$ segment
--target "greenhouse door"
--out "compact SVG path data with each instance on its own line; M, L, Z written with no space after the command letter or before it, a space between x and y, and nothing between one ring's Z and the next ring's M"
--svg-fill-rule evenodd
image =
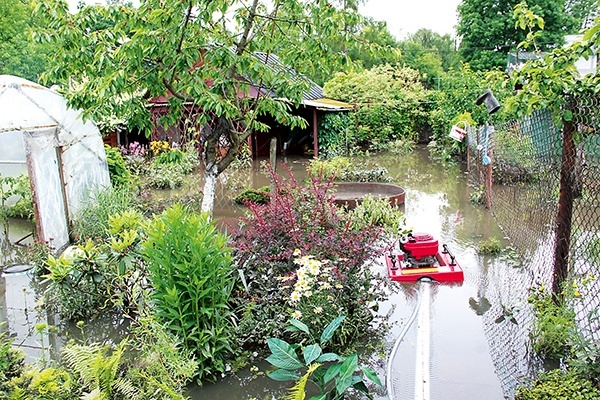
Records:
M33 191L33 198L38 240L46 241L57 250L62 250L69 242L69 234L66 201L59 150L56 138L57 126L23 133L28 171Z

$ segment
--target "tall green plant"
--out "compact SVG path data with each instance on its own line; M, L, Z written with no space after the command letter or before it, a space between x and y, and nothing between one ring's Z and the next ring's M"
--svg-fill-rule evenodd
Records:
M228 238L217 230L206 213L200 214L186 211L182 205L175 205L156 217L149 225L147 241L143 244L143 253L148 263L149 275L154 290L152 294L158 319L166 324L166 328L181 338L186 348L193 351L199 363L199 379L204 380L215 380L225 369L225 357L233 351L231 345L233 338L233 315L229 308L229 298L235 281L232 274L232 256L227 244Z

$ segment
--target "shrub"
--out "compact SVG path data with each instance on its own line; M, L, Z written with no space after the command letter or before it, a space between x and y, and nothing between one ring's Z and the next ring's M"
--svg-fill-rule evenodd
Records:
M533 306L535 317L534 323L530 334L534 352L539 355L550 359L559 360L566 357L570 354L570 339L575 333L575 315L574 311L561 302L557 303L552 298L547 292L545 285L541 285L538 289L533 291L529 297L528 301Z
M542 374L538 379L533 382L533 386L529 387L522 386L517 389L515 396L515 400L555 400L559 399L572 400L590 400L600 398L600 389L593 386L591 382L581 378L570 372L564 372L558 369L556 369Z
M357 167L353 165L347 157L335 157L329 160L312 159L307 168L308 172L313 176L317 176L323 180L332 180L350 182L388 182L392 179L387 176L388 170L379 166L369 169L362 167Z
M148 182L151 187L162 189L168 188L173 189L182 185L184 178L183 168L178 164L173 164L168 163L164 164L156 164L151 167L148 172Z
M270 172L277 188L276 193L268 204L248 204L249 215L242 219L243 226L240 230L233 229L232 241L238 265L243 270L248 287L238 292L239 312L242 316L239 333L241 342L248 347L261 346L264 337L281 336L289 313L287 302L290 292L289 284L297 279L298 266L294 262L294 252L325 262L327 259L336 270L336 283L342 284L340 305L347 313L347 318L340 330L339 344L352 345L368 334L368 327L373 317L371 307L380 294L378 287L371 284L372 274L363 264L377 253L373 246L382 231L374 226L368 226L359 231L353 230L348 216L334 204L331 186L313 179L305 186L299 186L290 173L290 179L284 181ZM290 281L283 281L284 277L291 277Z
M339 178L343 172L348 171L352 166L350 159L346 157L341 157L334 157L328 160L313 158L310 162L307 168L308 172L313 176L319 176L323 180Z
M130 210L109 218L108 232L110 236L103 242L95 243L90 239L84 244L68 249L57 258L50 255L47 260L47 274L43 276L49 285L45 294L52 300L47 303L54 305L65 319L83 319L95 316L107 308L115 308L123 312L132 311L136 312L145 304L146 278L147 273L139 252L140 243L144 239L143 218L139 212Z
M268 202L270 197L270 186L265 186L258 189L250 189L246 190L235 198L235 202L239 204L245 204L249 202L255 203L264 204Z
M405 217L403 212L396 206L391 205L387 199L377 198L377 199L370 195L366 195L361 203L357 205L354 209L349 211L351 220L352 229L359 231L372 226L380 226L389 235L394 237L400 234L406 229L405 224Z
M479 253L491 255L500 253L502 249L502 245L500 241L494 237L492 237L482 242L479 247Z
M232 272L232 260L231 251L227 246L227 237L217 231L207 214L189 213L180 205L175 205L156 217L148 226L148 239L143 246L143 254L148 263L149 275L153 288L152 296L158 320L181 339L186 349L193 351L199 365L199 379L213 381L225 370L225 361L228 354L232 352L233 328L232 313L229 308L229 298L235 281Z
M10 197L15 196L16 200L12 205L8 206L7 213L7 216L32 220L34 216L33 211L33 198L29 178L27 174L22 174L15 178L10 177L4 178L0 177L0 186L2 186L2 198L7 199Z
M11 378L20 376L23 371L25 354L22 350L12 347L13 339L8 336L4 326L4 321L0 325L0 399L8 390L8 383Z
M105 150L110 178L111 182L114 186L127 186L131 181L131 174L128 169L125 160L122 155L119 149L112 147L108 145L105 145Z
M42 370L38 370L34 368L30 368L18 377L13 378L9 383L10 389L10 399L30 399L75 400L79 399L76 380L66 371L62 369L52 368L46 368Z

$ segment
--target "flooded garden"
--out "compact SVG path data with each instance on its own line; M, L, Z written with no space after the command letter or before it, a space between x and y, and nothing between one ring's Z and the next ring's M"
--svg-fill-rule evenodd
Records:
M427 385L433 399L453 399L494 399L511 398L520 380L531 372L530 353L527 342L527 320L518 321L512 312L527 309L527 288L518 287L518 275L523 273L518 261L511 257L508 242L490 214L483 206L471 202L474 188L470 185L463 165L434 162L424 147L404 155L386 154L352 158L352 163L365 169L384 168L390 182L405 189L405 203L399 206L405 215L407 228L417 232L427 232L449 246L464 271L465 281L458 284L423 283L405 284L389 281L382 256L368 263L377 280L372 285L383 285L385 294L376 308L378 315L388 317L381 326L381 342L366 344L360 354L376 373L383 384L369 386L376 399L413 398L416 387L417 344L425 323L428 331ZM23 349L32 363L56 358L69 340L85 338L88 342L117 343L129 333L129 321L118 316L106 315L81 324L62 322L55 313L45 311L45 305L40 303L41 286L31 283L30 271L3 274L0 283L0 317L13 337L15 345ZM216 382L188 388L188 395L193 399L208 398L253 399L276 398L285 394L290 385L267 378L265 373L273 368L256 354L249 365L226 374ZM234 198L248 187L259 188L269 184L269 177L256 160L251 169L233 169L226 172L219 183L213 218L225 233L247 212L245 207L235 203ZM182 189L153 191L145 195L161 203L176 202L198 189L196 175ZM298 182L306 178L308 158L280 158L279 175L285 176L291 172ZM11 220L11 238L15 240L32 230L32 225ZM497 255L486 255L481 246L496 240L504 250ZM426 313L416 322L411 324L411 315L419 305ZM397 238L389 237L383 245L394 246ZM393 359L389 357L393 347L397 347Z

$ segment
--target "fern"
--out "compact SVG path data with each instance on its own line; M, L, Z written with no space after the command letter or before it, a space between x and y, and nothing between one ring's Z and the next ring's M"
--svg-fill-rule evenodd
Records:
M307 382L309 377L322 365L318 363L314 363L309 366L307 371L289 391L290 392L286 400L304 400L306 396L305 391Z
M109 347L96 344L87 346L73 345L65 348L63 356L66 363L73 371L77 376L80 382L86 386L91 391L83 396L86 400L107 400L113 397L113 391L132 399L137 397L137 389L127 380L118 376L118 369L121 363L123 354L125 349L126 341L122 341L109 355Z

